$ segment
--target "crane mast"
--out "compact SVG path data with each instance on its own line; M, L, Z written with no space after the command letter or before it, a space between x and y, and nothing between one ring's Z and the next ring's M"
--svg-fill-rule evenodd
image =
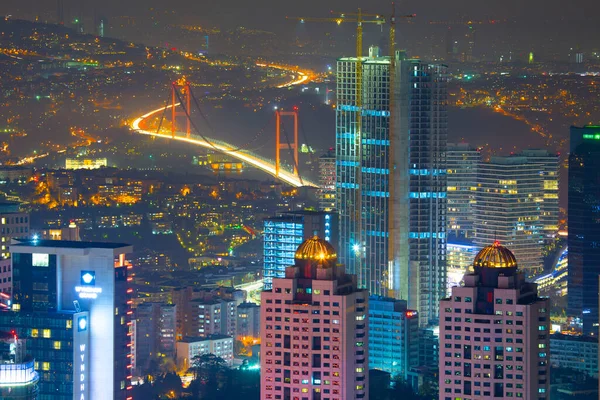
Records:
M390 19L389 40L390 63L389 66L389 105L388 136L389 140L388 159L388 188L389 192L388 203L388 280L387 284L388 292L389 297L395 297L393 281L394 277L393 270L395 258L394 254L395 248L394 198L395 200L394 181L395 162L394 157L394 130L395 126L394 122L395 114L395 55L395 4L392 2L392 14Z

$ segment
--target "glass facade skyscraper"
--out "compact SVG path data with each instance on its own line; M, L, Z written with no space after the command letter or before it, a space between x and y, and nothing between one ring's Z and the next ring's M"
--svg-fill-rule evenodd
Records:
M482 162L479 167L478 176L474 226L475 230L474 242L480 249L497 240L504 245L509 246L519 260L520 269L530 277L542 271L542 251L541 212L543 200L543 171L539 164L530 163L527 157L517 156L510 157L492 157L490 162Z
M336 176L335 152L331 149L319 158L319 183L320 187L318 190L319 210L330 212L335 209L336 205L335 197L336 191L335 186L336 180L335 176Z
M447 152L447 202L448 206L447 223L448 234L449 240L457 239L462 240L472 240L474 233L473 228L475 196L476 189L478 165L480 161L481 157L480 149L474 148L467 143L451 144L449 142Z
M558 232L559 206L559 155L555 153L551 153L544 149L530 149L522 151L520 155L527 157L529 163L539 164L540 170L543 176L543 201L541 205L541 214L540 218L541 232L545 243L552 243Z
M295 251L302 242L315 234L337 244L338 224L337 213L305 210L286 212L264 220L263 250L264 262L263 277L265 290L270 290L273 277L283 278L285 274L285 268L293 263Z
M377 369L388 372L393 376L407 379L407 373L413 367L419 366L419 339L418 312L406 309L406 301L379 297L370 297L369 302L369 369Z
M393 83L390 89L390 57L381 57L376 47L371 47L368 57L362 58L362 91L357 95L357 58L340 58L337 63L336 164L337 209L340 217L340 262L346 265L350 272L357 275L359 285L368 289L372 295L407 299L409 308L419 310L421 324L435 323L438 313L438 301L445 295L446 277L445 251L446 235L446 205L447 67L407 58L403 52L397 52ZM393 192L390 197L389 166L394 168ZM390 116L393 116L394 128L390 133ZM389 242L391 226L393 235L392 247ZM391 90L395 100L390 108Z
M600 272L600 126L571 127L570 138L568 208L568 307L567 312L569 316L582 317L584 334L598 334L599 313L598 308L598 276Z

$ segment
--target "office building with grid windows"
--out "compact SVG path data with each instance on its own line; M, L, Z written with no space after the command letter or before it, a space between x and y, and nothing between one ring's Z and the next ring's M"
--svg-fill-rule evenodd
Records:
M448 143L447 154L447 203L448 207L447 220L448 237L450 241L459 239L461 241L472 240L474 233L473 223L474 221L474 209L477 179L478 166L481 159L481 154L480 149L472 147L467 143L452 144Z
M16 329L27 340L28 348L39 349L41 355L36 357L40 373L40 400L107 398L118 400L127 400L131 398L131 354L130 350L131 298L132 289L128 288L128 271L131 267L125 260L125 253L132 253L132 247L126 244L41 240L13 240L10 247L14 280L12 312L0 313L0 330ZM62 348L71 353L60 358L58 350ZM48 391L53 385L60 385L55 391ZM59 343L68 339L70 343ZM85 332L85 337L77 336Z
M480 249L497 240L509 246L519 261L520 268L529 276L537 275L542 269L542 253L543 243L541 218L543 201L543 184L544 180L542 169L538 164L530 163L527 157L517 156L509 157L491 157L490 162L483 162L479 165L474 224L475 232L474 242Z
M439 299L445 295L446 283L445 245L446 241L446 206L447 66L407 58L404 52L396 52L393 87L390 87L390 57L380 56L378 48L371 46L368 56L362 58L362 91L357 99L357 59L352 57L339 58L337 64L336 152L336 196L340 225L339 250L341 263L345 264L349 272L357 275L359 286L368 289L372 295L393 297L407 300L409 308L417 310L420 316L419 322L423 325L435 324L437 320ZM390 196L389 168L392 164L394 173L393 188ZM396 101L390 108L390 92ZM391 116L394 122L392 133L389 128ZM394 238L390 242L390 226Z
M320 188L318 190L319 210L330 212L335 209L336 205L335 194L336 196L336 190L335 186L336 182L336 164L335 153L333 149L329 149L327 153L323 154L319 159L319 184Z
M369 340L368 333L368 292L357 287L356 277L345 273L344 266L337 264L337 256L332 245L316 236L301 244L296 251L294 264L286 269L284 278L274 278L272 290L261 292L261 399L269 400L282 399L339 400L368 399Z
M464 286L452 288L451 296L440 301L439 400L476 400L484 398L521 398L527 400L544 400L550 398L550 316L548 298L539 298L536 284L526 282L524 273L518 269L517 260L511 251L496 242L478 252L473 264L474 272L464 275Z

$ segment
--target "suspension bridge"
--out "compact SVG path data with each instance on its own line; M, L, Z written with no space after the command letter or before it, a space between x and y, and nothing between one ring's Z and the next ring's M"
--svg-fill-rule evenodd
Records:
M214 135L216 135L201 110L198 102L191 89L190 83L184 78L171 84L171 95L165 106L148 112L134 120L131 125L132 130L139 134L179 141L202 147L234 158L269 174L287 184L296 187L308 186L315 188L319 186L300 175L298 163L298 111L296 107L291 111L276 110L275 151L275 160L263 157L246 148L246 145L239 147L221 140L205 136L198 129L191 116L193 101L198 111ZM292 117L294 122L293 140L289 138L287 134L282 128L282 117ZM281 150L288 150L294 163L291 168L281 163ZM177 116L185 118L185 132L178 131ZM161 116L156 130L149 128L149 121ZM166 114L170 114L170 130L162 129ZM281 144L282 135L287 140Z

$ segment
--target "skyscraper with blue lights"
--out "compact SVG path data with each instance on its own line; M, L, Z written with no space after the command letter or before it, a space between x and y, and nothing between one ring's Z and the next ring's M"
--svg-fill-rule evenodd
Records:
M315 235L322 237L333 243L337 243L338 228L337 221L337 214L333 212L326 212L306 210L281 213L276 216L265 219L263 229L263 247L264 265L263 274L265 291L270 289L273 277L283 278L285 274L285 268L293 264L295 251L304 240Z
M568 212L568 300L567 315L582 318L584 334L598 334L599 311L598 297L599 285L598 276L600 272L600 126L571 127L569 165Z
M446 244L446 204L447 66L407 58L403 52L397 52L393 80L393 88L390 88L390 57L380 57L378 48L372 47L360 64L352 57L340 58L337 63L336 166L337 207L340 227L339 261L346 265L350 272L358 276L359 285L368 289L372 295L390 296L407 300L409 308L418 310L422 326L437 321L439 299L445 296L446 276L445 248ZM357 65L362 67L361 93L357 93ZM394 177L390 197L389 165L393 165ZM390 133L390 116L395 123ZM391 106L390 93L394 100ZM390 227L393 237L390 242Z

